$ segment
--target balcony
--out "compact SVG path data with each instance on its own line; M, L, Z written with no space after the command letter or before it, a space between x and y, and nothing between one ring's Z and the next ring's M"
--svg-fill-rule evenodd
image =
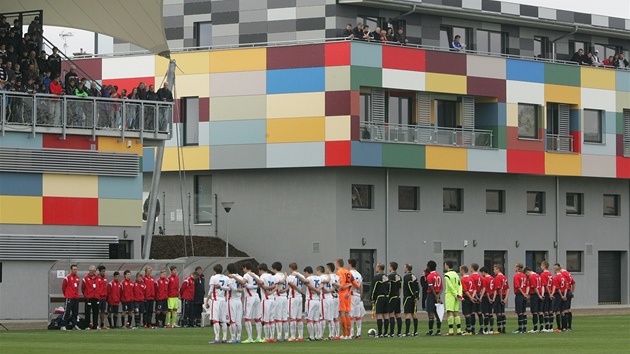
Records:
M562 152L573 153L573 136L569 135L551 134L546 134L546 151L551 152Z
M1 91L0 95L1 103L0 112L2 119L0 127L1 136L10 131L31 133L34 137L37 133L61 134L64 138L67 135L91 135L94 139L98 136L120 137L122 139L139 139L143 143L144 139L153 140L167 140L171 137L173 117L173 103L171 102L100 98L92 97L79 98L74 96L62 96L43 94L32 94Z
M489 130L471 129L439 127L431 125L409 125L382 123L365 122L361 122L360 127L361 135L359 140L364 141L378 142L401 143L423 145L433 145L488 149L492 148L493 132Z

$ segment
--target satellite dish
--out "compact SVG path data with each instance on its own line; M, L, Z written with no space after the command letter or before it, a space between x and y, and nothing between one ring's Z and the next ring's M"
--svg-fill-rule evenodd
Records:
M64 43L63 47L64 49L64 54L65 54L69 46L67 43L67 39L68 37L72 37L74 36L73 33L68 31L68 32L62 30L60 34L58 35L63 39Z

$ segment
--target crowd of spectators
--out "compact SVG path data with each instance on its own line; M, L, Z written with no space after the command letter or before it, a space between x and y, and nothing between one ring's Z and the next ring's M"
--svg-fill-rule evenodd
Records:
M376 41L385 43L389 42L391 43L406 44L409 42L402 27L399 27L395 33L393 27L388 27L386 31L377 26L372 32L367 24L365 27L360 21L354 28L350 23L346 25L346 27L343 31L342 36L349 39L365 40Z
M618 53L602 60L599 56L599 51L589 52L585 54L583 49L578 49L578 51L574 53L570 61L577 63L578 65L582 65L600 67L616 68L625 69L630 68L628 61L624 57L623 53Z

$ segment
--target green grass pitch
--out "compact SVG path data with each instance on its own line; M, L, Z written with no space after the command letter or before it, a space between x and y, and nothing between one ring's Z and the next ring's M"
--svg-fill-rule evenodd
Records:
M39 330L7 331L0 332L0 352L4 354L23 353L100 353L116 354L137 353L320 353L328 352L337 353L447 353L470 352L497 353L514 352L577 353L585 352L614 353L618 352L627 353L630 347L630 316L576 316L573 320L573 332L557 333L486 335L455 337L424 337L428 325L422 320L419 325L419 338L391 338L375 339L367 336L367 329L376 327L374 322L365 322L363 326L363 339L358 340L290 343L230 344L207 344L213 337L212 327L188 329L152 329L95 331L57 331ZM513 330L516 322L508 320L508 329Z

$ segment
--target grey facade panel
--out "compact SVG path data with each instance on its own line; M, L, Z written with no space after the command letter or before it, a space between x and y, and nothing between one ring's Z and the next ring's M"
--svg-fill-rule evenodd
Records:
M239 9L239 1L229 0L225 0L223 1L212 1L212 13L228 12L232 12L240 10Z
M625 26L625 22L628 21L623 19L623 18L610 17L609 20L609 27L617 29L626 29Z
M558 21L565 22L573 23L575 20L574 16L575 14L573 12L569 11L561 10L557 10L556 13L556 17Z
M166 38L167 40L182 39L184 38L184 31L183 27L179 27L177 28L165 28L165 32Z
M239 33L241 36L244 35L255 34L266 33L268 32L268 28L267 26L269 22L265 21L266 22L260 22L240 23L239 26Z
M488 0L482 0L482 10L485 11L495 12L500 13L501 11L501 3L500 1Z
M239 23L239 12L237 11L232 12L213 13L212 16L212 20L213 24L219 25L222 24L230 24Z
M268 9L281 8L296 7L296 0L267 0L267 7ZM263 1L265 0L260 0Z
M538 7L529 5L525 5L521 4L520 7L520 15L522 16L533 17L537 18L538 16Z
M185 16L186 15L194 15L201 14L212 13L212 4L209 0L204 2L186 3L185 2L183 10Z
M297 19L296 27L297 31L298 31L321 30L326 29L325 22L325 18L313 18L309 19Z
M291 32L295 32L297 24L296 20L283 20L281 21L273 21L268 23L268 27L267 29L270 34L272 33Z

